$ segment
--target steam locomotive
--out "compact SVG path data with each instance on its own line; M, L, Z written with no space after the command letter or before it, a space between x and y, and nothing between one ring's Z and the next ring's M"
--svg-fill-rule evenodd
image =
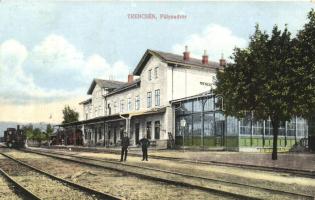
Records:
M5 130L4 133L4 143L5 143L7 147L12 148L21 148L25 146L26 135L25 134L23 131L24 130L21 130L19 125L17 125L17 129L13 128L7 128L6 132Z

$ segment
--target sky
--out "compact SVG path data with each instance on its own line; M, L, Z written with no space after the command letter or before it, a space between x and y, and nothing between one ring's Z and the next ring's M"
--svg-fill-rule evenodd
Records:
M88 98L87 91L93 78L112 79L123 81L127 81L127 75L132 72L146 50L151 49L181 54L186 44L193 57L200 58L206 49L210 60L218 61L222 54L227 58L231 56L235 47L245 48L256 24L260 24L260 28L269 32L276 23L282 29L286 23L294 36L306 22L308 13L315 4L308 1L300 2L235 2L211 2L183 1L164 2L122 1L116 2L108 1L16 1L0 0L0 121L11 121L27 123L43 122L58 123L62 122L62 109L66 104L78 111L82 109L78 103ZM180 15L185 17L178 19L162 19L159 15ZM133 17L140 13L141 18ZM145 18L149 16L155 16L155 18Z

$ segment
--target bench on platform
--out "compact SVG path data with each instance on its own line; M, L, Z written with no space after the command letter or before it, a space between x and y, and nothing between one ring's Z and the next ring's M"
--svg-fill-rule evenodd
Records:
M262 153L271 153L273 151L273 147L258 147L257 150ZM278 148L278 152L288 152L289 149L286 147L278 147L277 150Z

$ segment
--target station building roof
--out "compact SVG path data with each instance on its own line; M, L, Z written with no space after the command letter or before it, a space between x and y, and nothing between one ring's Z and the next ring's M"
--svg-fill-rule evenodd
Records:
M191 96L177 99L171 100L170 103L175 103L189 100L193 99L197 99L211 97L216 95L211 91L213 90L209 90L209 91L204 92Z
M191 58L188 59L190 60L184 60L182 55L175 54L171 53L153 50L148 49L143 56L136 67L133 73L135 75L140 75L144 67L149 60L153 55L158 57L168 64L176 64L184 66L197 67L208 69L223 69L223 68L218 62L210 61L209 60L208 64L203 64L201 59Z
M135 79L134 81L130 83L126 83L124 84L120 87L115 89L111 92L103 96L107 97L117 93L119 93L132 88L139 87L141 82L141 80L139 79Z
M78 104L88 104L92 102L92 99L90 98L88 99L83 101Z
M125 84L127 83L125 82L111 80L95 79L94 79L91 84L88 90L87 94L91 95L97 83L101 88L115 89L120 87L124 85Z

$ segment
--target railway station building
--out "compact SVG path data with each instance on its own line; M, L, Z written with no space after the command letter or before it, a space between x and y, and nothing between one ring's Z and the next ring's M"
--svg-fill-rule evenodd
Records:
M66 144L93 146L104 146L108 147L119 146L123 132L127 132L132 145L136 146L138 142L144 135L150 140L152 145L158 148L177 147L181 146L206 149L214 148L239 151L244 150L249 151L272 147L272 129L270 121L256 121L252 119L250 113L243 120L224 115L224 101L220 96L216 96L211 92L215 86L216 74L217 70L223 70L226 61L222 58L217 62L210 61L206 51L202 54L201 59L191 58L187 46L182 55L152 50L147 50L144 54L135 68L133 74L129 74L126 82L98 79L93 80L87 92L90 98L80 103L82 106L81 121L61 125L59 130L63 129ZM289 148L302 139L307 137L308 129L306 121L299 118L294 118L289 122L283 122L280 127L279 146L285 148Z

